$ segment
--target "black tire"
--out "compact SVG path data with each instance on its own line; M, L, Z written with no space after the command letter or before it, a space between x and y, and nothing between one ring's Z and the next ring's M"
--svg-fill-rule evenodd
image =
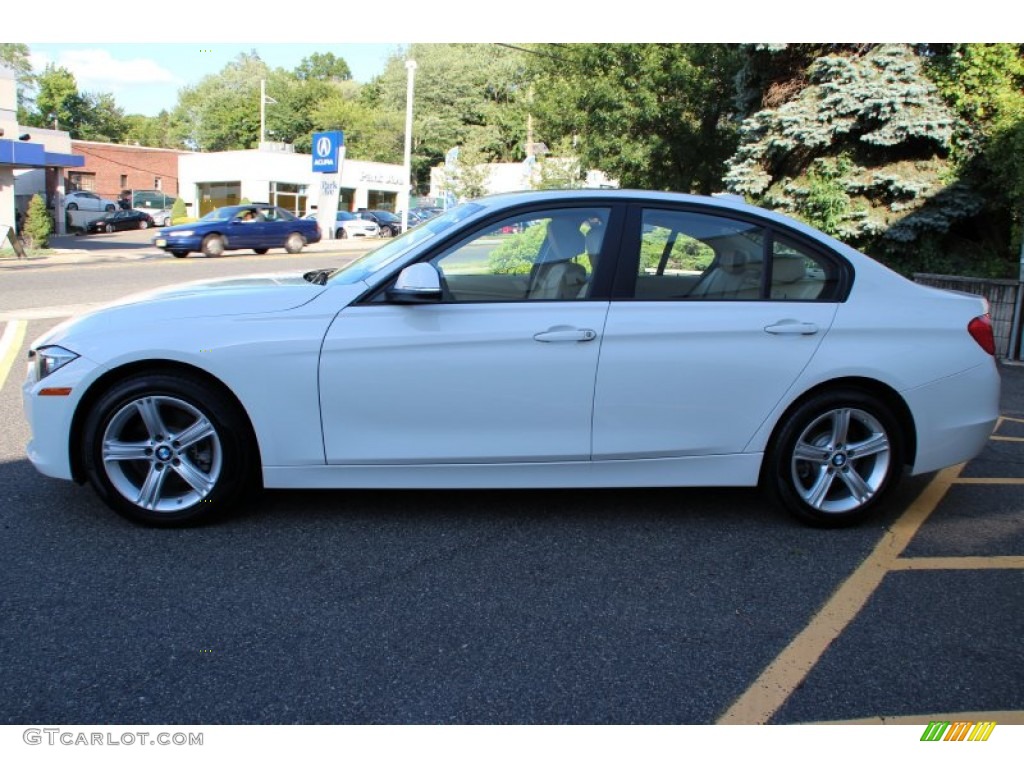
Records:
M263 255L267 253L269 249L267 248L254 248L253 251L258 255Z
M393 233L390 227L381 226L379 230L379 237L384 238L392 237Z
M346 230L343 226L337 230L336 235L336 239L347 239L348 235Z
M172 255L177 258L186 258L189 252L185 251L176 250L171 252Z
M116 210L116 206L112 205L106 205L104 210L107 212L112 212Z
M107 224L104 228L106 233L112 233L115 231L115 227L111 224Z
M74 210L78 210L78 206L76 203L72 202L67 204L67 210L71 211Z
M843 527L862 522L898 482L903 470L903 441L898 421L888 406L876 397L855 389L838 389L817 394L791 411L780 424L766 454L761 484L776 503L805 523L820 527Z
M257 452L248 420L230 397L198 379L175 373L141 373L116 383L94 404L84 425L81 449L86 476L101 498L117 513L129 519L152 526L173 526L197 522L231 507L256 485L258 474Z
M145 220L141 220L139 223L139 228L143 230L148 229L149 226L149 222Z
M300 252L305 245L305 240L302 235L294 231L293 233L289 234L285 243L285 250L290 254L296 254Z
M212 234L205 237L202 243L202 251L208 258L216 258L222 256L226 248L225 240L220 235Z

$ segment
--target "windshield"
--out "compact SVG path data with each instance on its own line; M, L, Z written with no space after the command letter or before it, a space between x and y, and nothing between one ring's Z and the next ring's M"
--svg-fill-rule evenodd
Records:
M346 284L350 284L364 280L391 264L404 255L413 247L433 238L460 222L482 210L483 206L473 203L464 203L434 218L377 248L359 259L333 273L328 280Z
M225 221L230 219L242 208L238 206L226 207L218 208L210 212L199 219L199 221Z

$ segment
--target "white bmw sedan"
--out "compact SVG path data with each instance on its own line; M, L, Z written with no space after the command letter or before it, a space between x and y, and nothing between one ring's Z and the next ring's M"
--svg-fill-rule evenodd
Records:
M575 191L507 194L466 203L392 240L344 269L193 283L131 297L60 325L32 344L23 400L33 433L27 455L44 475L90 483L113 510L140 522L166 526L194 521L234 504L251 488L543 488L650 486L762 486L772 499L807 523L838 526L860 521L905 472L925 473L972 458L984 446L998 415L999 381L985 301L915 285L853 249L787 217L726 199L631 191Z

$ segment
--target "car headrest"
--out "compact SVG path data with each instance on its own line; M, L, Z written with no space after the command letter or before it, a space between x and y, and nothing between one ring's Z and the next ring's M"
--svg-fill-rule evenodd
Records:
M772 283L794 283L804 278L806 273L805 263L803 258L799 256L776 256L772 262Z
M737 250L730 250L722 253L719 258L719 263L723 270L733 273L741 272L747 265L749 260L744 252Z

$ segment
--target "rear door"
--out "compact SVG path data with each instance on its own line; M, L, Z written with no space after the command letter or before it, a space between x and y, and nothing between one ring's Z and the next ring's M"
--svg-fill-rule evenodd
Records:
M605 329L595 396L593 456L598 459L739 453L810 360L830 328L837 309L838 267L825 257L790 244L758 223L695 210L633 208L626 233L632 233L632 260L625 258L616 279L623 296L611 304ZM796 268L772 277L772 263L785 257L800 260L801 275L795 278ZM779 287L782 276L789 280L788 293Z

